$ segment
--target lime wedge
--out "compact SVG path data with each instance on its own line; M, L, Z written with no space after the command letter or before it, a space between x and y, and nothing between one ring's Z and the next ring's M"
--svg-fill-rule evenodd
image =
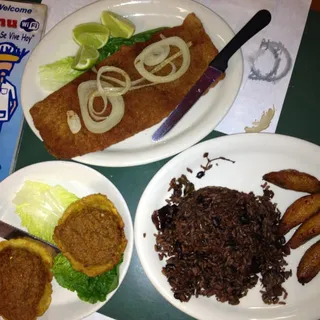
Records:
M117 37L130 38L133 34L135 31L135 26L132 22L125 18L117 14L110 11L103 11L101 14L101 23L109 29L111 34L113 37Z
M73 69L78 70L86 70L94 66L99 57L99 53L98 50L91 46L86 45L82 45L79 49L74 59L72 66Z
M73 38L77 44L82 45L89 45L97 49L99 49L103 47L107 42L109 38L110 31L107 27L98 23L84 23L76 26L73 30Z

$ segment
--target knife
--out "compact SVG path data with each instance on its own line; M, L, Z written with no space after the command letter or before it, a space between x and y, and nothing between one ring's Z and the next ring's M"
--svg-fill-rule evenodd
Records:
M202 95L227 69L229 60L238 49L250 39L270 23L271 19L271 13L267 10L259 10L249 21L219 53L212 61L202 76L193 86L187 94L174 110L171 113L161 126L155 131L152 137L152 141L158 141L164 137L178 122Z
M33 239L34 240L38 241L52 248L57 254L60 253L60 249L58 248L54 245L37 237L30 234L29 233L22 230L4 222L0 220L0 237L5 238L3 239L9 240L19 238L24 238L24 237Z

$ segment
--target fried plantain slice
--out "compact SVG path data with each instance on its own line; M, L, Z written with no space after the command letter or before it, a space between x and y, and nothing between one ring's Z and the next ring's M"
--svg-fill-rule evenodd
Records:
M320 210L320 193L314 194L301 197L289 206L281 220L279 226L279 233L284 235L290 231L291 229L304 222Z
M320 193L320 181L312 175L292 169L288 169L279 171L267 173L263 177L264 180L284 189L292 190L297 191L309 193L313 194L314 193Z
M297 273L297 277L299 282L303 285L306 283L308 283L319 273L320 269L320 240L314 244L306 251L301 260L298 266Z
M288 244L290 248L295 249L302 245L311 239L320 234L320 212L319 210L316 214L311 217L306 221L296 230L294 234L289 241Z

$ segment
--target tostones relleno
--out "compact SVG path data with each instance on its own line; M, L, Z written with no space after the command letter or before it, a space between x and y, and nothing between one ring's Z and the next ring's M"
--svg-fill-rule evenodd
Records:
M71 204L64 213L54 231L54 240L62 252L69 260L75 270L82 272L90 277L94 277L112 269L119 262L126 247L127 241L124 232L124 224L122 218L113 204L107 197L101 194L94 194L83 198Z
M0 316L7 320L33 320L42 315L48 308L51 302L52 286L51 284L52 278L51 270L53 262L52 252L39 242L32 240L23 238L0 242Z

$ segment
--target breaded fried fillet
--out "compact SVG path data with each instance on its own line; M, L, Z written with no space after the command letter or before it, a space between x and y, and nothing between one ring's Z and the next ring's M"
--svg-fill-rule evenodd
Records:
M0 242L0 316L7 320L33 320L42 315L48 308L51 302L52 286L51 284L52 278L51 270L53 262L52 252L41 244L33 240L23 238Z
M131 46L122 46L119 51L104 60L97 68L106 65L115 66L125 70L133 81L141 78L134 65L135 58L150 44L161 40L160 33L167 37L178 36L187 42L193 42L190 48L191 60L190 67L184 75L178 79L169 83L159 84L130 91L123 96L125 104L125 112L121 122L109 131L101 134L95 134L87 130L82 120L77 91L78 85L88 80L96 80L97 74L90 70L33 106L30 111L35 127L40 133L46 147L53 156L60 159L68 159L92 152L99 151L124 140L158 123L170 114L204 72L213 58L217 55L218 51L205 31L200 20L193 14L189 14L185 19L182 25L164 30L153 36L149 41L142 43L137 43ZM67 113L71 109L81 117L81 130L76 134L72 133L67 123ZM168 65L156 75L168 74L172 68ZM180 57L174 60L174 64L179 68L183 59ZM96 99L93 105L99 110L101 99ZM111 73L111 76L118 77L119 75Z
M122 218L113 204L107 197L101 194L94 194L83 198L71 204L64 213L54 231L54 240L64 255L68 258L75 270L82 272L91 277L96 276L110 270L119 262L126 247L127 241L124 232L124 224Z

